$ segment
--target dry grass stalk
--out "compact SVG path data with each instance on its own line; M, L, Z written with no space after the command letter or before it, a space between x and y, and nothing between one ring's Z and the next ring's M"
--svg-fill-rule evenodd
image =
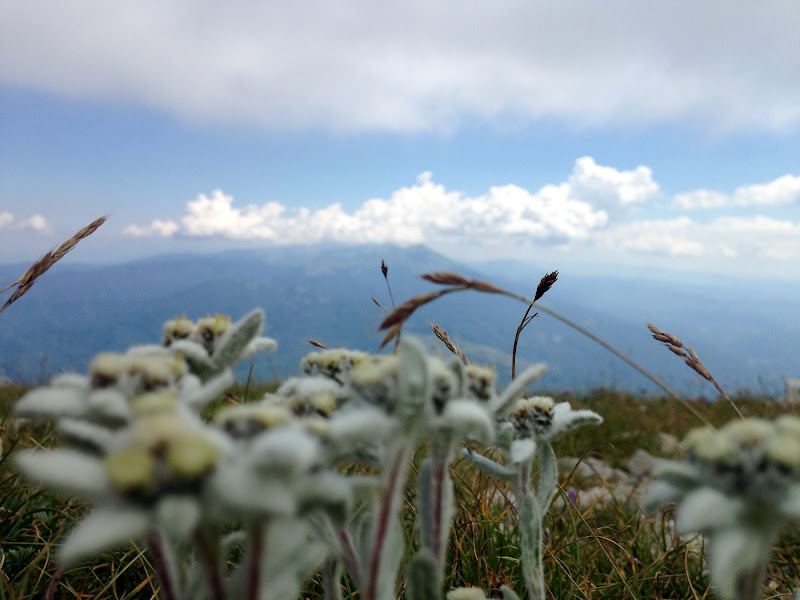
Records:
M308 339L307 341L312 345L319 348L324 349L328 349L325 345L318 341L313 339Z
M399 334L402 325L417 308L438 298L447 293L472 289L479 291L489 291L509 297L533 306L534 301L497 287L487 282L476 282L460 275L452 273L429 273L421 276L422 278L435 283L448 280L464 282L436 293L422 294L406 302L388 315L379 328L389 330L380 347L381 348L392 339ZM709 424L708 420L655 375L646 370L632 359L583 327L553 310L540 305L535 305L537 309L569 326L600 345L628 364L658 386L681 404L696 417L705 424Z
M703 364L693 348L687 347L675 336L665 332L651 323L646 324L654 339L665 344L665 347L678 356L684 359L685 364L703 378L712 383L719 393L731 406L740 418L744 418L741 412L731 399L714 378Z
M437 324L432 323L429 321L428 323L434 333L452 353L458 356L465 365L470 365L469 361L465 355L455 344L449 336L446 331Z
M540 280L535 293L534 300L530 302L528 307L522 318L521 322L516 331L512 349L512 359L511 378L514 379L516 375L516 356L519 337L522 331L538 314L538 312L531 315L530 314L535 302L541 298L554 284L557 280L558 276L557 270L543 276Z
M372 301L382 310L386 313L388 313L388 310L374 297L372 297Z
M27 292L38 278L63 257L81 240L95 232L107 219L107 215L99 218L80 230L69 239L64 242L54 251L49 251L26 270L26 272L15 281L0 291L1 294L17 284L18 288L0 309L0 313Z

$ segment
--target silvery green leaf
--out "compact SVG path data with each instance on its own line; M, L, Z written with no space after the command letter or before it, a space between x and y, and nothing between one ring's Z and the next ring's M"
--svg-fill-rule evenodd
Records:
M465 368L463 363L457 359L453 359L447 363L447 368L454 374L456 383L455 387L453 391L452 397L456 398L460 398L465 396L467 392L467 381Z
M535 441L531 439L520 439L512 441L509 451L509 458L510 462L515 464L530 463L533 459L535 457L537 446Z
M526 493L522 497L518 515L519 521L521 557L521 567L530 598L544 598L544 579L542 557L543 552L542 529L542 514L535 498L531 493Z
M470 449L464 448L461 452L463 456L471 462L478 468L490 476L509 481L517 479L518 471L505 466L498 463L481 454L477 453Z
M34 389L22 396L14 405L14 413L17 418L25 418L39 422L66 417L81 418L86 416L88 409L86 399L86 391L68 386L61 387L43 387Z
M466 437L482 443L490 443L494 437L495 424L489 413L485 404L471 399L453 399L446 404L443 413L432 420L430 426L432 430L442 432L449 432L462 438Z
M442 577L441 569L436 559L427 548L421 548L410 560L407 570L405 593L406 600L437 600L441 599Z
M546 513L556 493L558 484L558 471L556 458L553 450L551 444L544 444L541 448L539 453L540 461L540 472L537 489L537 494L536 498L539 505L539 510L542 514Z
M102 463L97 457L71 449L64 448L53 450L27 450L18 452L15 457L16 468L30 481L46 487L67 496L77 496L92 503L108 496L112 491Z
M540 378L546 369L546 365L542 363L531 366L514 379L505 390L491 401L490 406L491 412L498 417L505 415L513 404L523 393L526 387Z
M101 426L84 420L70 418L60 419L56 427L56 432L61 440L66 444L77 449L84 449L98 455L102 454L110 448L111 448L115 439L115 434L113 431Z
M256 309L229 327L225 334L220 338L213 353L212 358L216 364L222 367L232 367L240 361L247 346L256 338L263 328L264 316L263 310Z
M396 414L409 426L425 418L425 413L428 406L427 400L430 388L430 378L427 358L419 342L404 335L401 341L398 352L400 362L398 376Z
M742 517L746 508L745 502L739 497L731 497L716 489L709 487L701 487L685 495L680 505L677 516L676 523L678 532L705 532L728 526Z
M151 517L145 509L132 506L113 506L95 508L71 529L66 539L58 551L57 558L58 563L67 568L107 550L127 544L132 540L142 540L146 535L151 522Z

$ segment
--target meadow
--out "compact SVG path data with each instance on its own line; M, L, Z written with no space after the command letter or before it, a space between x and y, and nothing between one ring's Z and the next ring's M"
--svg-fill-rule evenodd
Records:
M680 460L678 441L701 425L707 438L741 420L762 432L740 431L735 455L718 451L722 438L714 437L714 457L695 441L686 448L735 481L733 496L740 496L747 467L792 482L786 490L793 497L798 457L792 436L789 449L769 447L770 421L795 412L797 407L762 396L739 394L729 398L690 346L651 325L651 334L720 394L717 400L681 397L604 341L581 331L664 387L664 395L637 395L600 387L580 396L556 391L548 397L520 398L525 385L512 383L504 392L475 388L475 372L444 330L433 328L448 359L426 356L414 341L401 341L402 326L416 309L454 291L509 295L526 303L514 341L533 323L534 309L575 324L535 302L558 280L556 272L543 276L534 301L453 273L429 273L424 278L441 287L386 310L384 345L396 347L383 358L340 354L333 362L323 351L307 355L303 377L287 381L231 383L230 365L255 352L271 349L272 340L259 337L264 314L257 310L235 324L220 317L196 324L180 318L165 324L165 345L114 358L116 374L93 364L87 384L96 392L149 384L130 393L131 414L83 415L58 430L41 415L60 415L59 395L72 400L82 383L75 379L53 383L34 403L31 385L0 386L0 598L318 598L327 600L402 597L417 600L447 596L449 600L489 598L703 598L713 596L705 537L674 534L675 507L645 514L634 489L652 484L652 473L630 473L637 483L628 489L611 480L614 472L625 473L637 453ZM190 479L192 494L220 467L197 438L160 438L144 458L158 462L158 478L174 467L176 475L167 488L149 489L151 475L138 473L142 457L121 453L137 449L112 439L145 422L152 424L174 409L186 421L186 406L174 402L188 403L197 414L197 431L217 425L230 434L252 424L240 416L266 407L270 422L253 433L286 468L266 466L269 482L281 488L281 476L289 479L290 508L263 516L269 526L308 519L314 532L320 523L343 538L355 531L351 545L343 544L345 574L336 553L320 555L294 594L265 556L279 553L283 538L270 538L255 506L223 523L215 516L213 542L225 548L207 555L208 524L191 525L197 559L185 537L171 551L164 540L148 534L146 545L94 544L103 552L59 567L55 558L76 525L89 520L98 508L31 483L30 473L47 473L61 485L84 475L42 468L53 457L80 454L90 467L98 453L115 490L110 508L143 503L158 508L162 498ZM800 576L800 529L782 520L770 542L770 564L736 565L733 587L724 595L736 598L784 598L793 596ZM0 312L23 295L36 279L103 222L99 220L32 266ZM142 370L143 356L169 368L154 392L147 373L124 371L135 361ZM315 388L297 415L315 402L310 420L298 421L280 401L300 399L306 386ZM363 402L336 422L338 392L378 403ZM296 459L309 451L283 434L305 438L321 448L321 457ZM351 444L374 428L388 437L376 447ZM463 433L483 421L491 425L482 444L463 440L483 438ZM560 406L574 421L548 438L554 422ZM188 440L199 453L170 458L170 452ZM323 546L304 532L293 556L305 556L304 546ZM769 505L757 514L756 538L764 521L773 533ZM684 469L677 477L681 486L705 486ZM402 525L392 543L391 518L396 512ZM536 381L535 368L516 375L517 381ZM759 460L744 467L735 461L742 453ZM173 566L177 556L190 556L185 571ZM22 418L14 412L15 403L25 396ZM532 556L541 563L541 582L537 582ZM204 322L209 337L192 338ZM194 586L206 570L208 588ZM526 439L514 426L534 428ZM190 376L195 396L184 398ZM452 497L453 517L442 507ZM234 454L251 447L236 441ZM531 510L538 510L538 524L531 524ZM241 589L228 584L241 576ZM229 491L236 500L247 492ZM110 415L119 420L110 430Z
M672 518L671 511L654 520L620 498L618 503L589 506L580 509L567 502L562 510L551 510L545 519L549 538L544 558L549 598L615 598L624 599L703 598L711 596L706 567L689 542L665 537L661 523ZM42 599L56 569L52 555L62 535L86 511L82 504L46 492L23 481L10 465L10 452L22 446L48 445L54 441L51 428L15 428L9 413L12 403L28 389L25 385L0 387L3 457L0 466L0 505L3 511L0 526L1 599ZM502 583L523 590L519 562L518 534L501 499L507 488L461 459L452 465L457 510L447 554L446 589L467 585L495 591ZM644 397L599 388L587 396L570 398L572 404L602 413L606 422L600 427L584 429L555 443L558 456L602 458L611 465L622 465L639 448L658 455L658 433L667 432L681 438L698 422L669 397ZM65 573L59 598L158 598L158 581L145 548L133 546L103 555ZM792 528L780 538L763 590L764 598L788 598L800 577L800 529ZM767 398L743 396L733 399L745 415L771 418L797 409ZM404 522L410 553L414 551L414 476L426 449L420 448L404 491ZM690 401L695 408L713 424L720 425L731 419L731 409L725 402ZM276 383L234 388L223 402L251 400L276 387ZM319 578L308 581L303 598L323 598ZM571 487L570 473L561 473L561 486ZM345 598L355 598L358 594L345 593Z

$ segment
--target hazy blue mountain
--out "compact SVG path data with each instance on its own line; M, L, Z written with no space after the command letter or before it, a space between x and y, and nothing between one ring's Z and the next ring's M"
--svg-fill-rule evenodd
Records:
M378 245L353 247L323 246L231 251L208 256L166 255L117 265L59 264L37 281L29 293L0 315L0 374L13 379L37 380L63 370L84 370L90 357L102 350L122 351L132 344L158 341L163 322L182 313L193 319L216 311L238 318L258 305L267 311L266 334L279 341L279 352L257 357L254 371L259 380L296 373L299 359L314 348L307 341L310 337L330 346L344 346L375 350L383 336L376 329L384 314L372 301L373 296L387 308L392 305L379 267L383 259L389 267L389 277L396 303L436 287L415 277L426 271L453 271L485 279L524 295L532 295L540 276L558 266L507 262L471 267L458 264L420 245L408 248ZM784 376L800 376L800 292L795 285L774 283L771 289L734 280L679 285L642 278L578 276L562 271L558 282L541 302L593 331L686 394L714 396L713 390L651 338L643 323L649 320L693 345L709 368L724 385L779 394ZM436 352L448 352L430 333L426 320L440 323L473 361L497 364L501 378L508 379L513 335L526 306L507 298L469 291L444 297L414 314L406 331L423 336ZM544 360L550 367L542 386L550 390L579 389L600 385L653 390L647 380L599 346L547 315L532 321L521 336L517 359L523 365ZM0 283L14 281L29 265L0 265Z

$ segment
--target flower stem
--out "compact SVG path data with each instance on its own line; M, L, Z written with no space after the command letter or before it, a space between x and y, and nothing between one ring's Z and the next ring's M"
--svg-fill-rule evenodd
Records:
M200 562L204 566L210 594L211 600L225 600L225 596L220 569L218 553L218 548L211 540L209 535L202 531L198 531L195 536Z
M245 596L248 600L257 600L259 596L260 576L260 565L262 564L264 547L263 546L264 537L266 534L267 525L260 523L253 523L249 532L250 542L250 549L249 560L247 566Z
M375 520L374 535L370 551L366 585L363 587L365 600L379 600L380 594L379 588L383 562L392 553L386 549L393 519L397 517L400 505L401 495L401 487L411 455L411 446L406 442L401 442L400 446L390 453L389 468L385 471L383 491Z
M172 557L169 549L166 545L161 532L157 527L150 532L147 542L148 548L153 559L154 565L160 584L160 591L159 596L165 600L176 600L180 597L177 588L174 557Z

